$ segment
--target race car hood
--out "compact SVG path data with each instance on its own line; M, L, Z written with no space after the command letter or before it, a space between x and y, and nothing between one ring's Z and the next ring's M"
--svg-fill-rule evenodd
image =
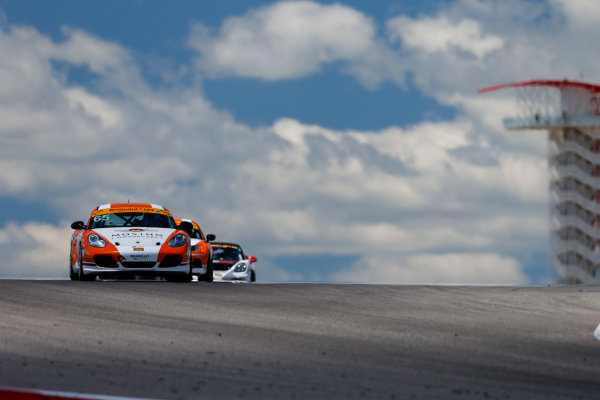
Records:
M175 230L170 228L151 228L141 227L139 228L100 228L93 230L116 246L159 246L165 243L169 237Z

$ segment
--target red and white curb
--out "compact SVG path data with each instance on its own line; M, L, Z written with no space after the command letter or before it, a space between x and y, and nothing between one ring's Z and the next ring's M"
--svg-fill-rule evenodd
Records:
M67 392L40 390L35 390L15 388L0 387L0 399L5 400L150 400L152 399L135 398L129 397L109 396L89 394L73 393Z

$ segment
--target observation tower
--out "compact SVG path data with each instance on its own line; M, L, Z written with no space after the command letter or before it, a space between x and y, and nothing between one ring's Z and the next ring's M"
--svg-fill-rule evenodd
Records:
M517 115L503 120L504 127L510 130L544 130L548 132L548 154L551 228L550 237L552 262L565 283L600 283L600 85L570 80L528 80L482 88L477 91L483 93L506 88L516 89Z

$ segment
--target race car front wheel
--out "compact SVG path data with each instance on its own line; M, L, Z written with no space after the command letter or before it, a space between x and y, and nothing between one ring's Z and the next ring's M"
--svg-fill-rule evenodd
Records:
M92 281L96 279L96 275L94 274L90 274L88 275L84 274L83 269L83 265L81 251L78 258L78 267L79 265L78 273L78 277L80 281Z
M199 280L207 282L213 282L213 271L214 271L212 259L209 255L208 263L207 261L206 273L202 275L199 275Z
M69 276L71 280L79 280L79 278L78 274L73 271L73 261L72 254L69 259Z

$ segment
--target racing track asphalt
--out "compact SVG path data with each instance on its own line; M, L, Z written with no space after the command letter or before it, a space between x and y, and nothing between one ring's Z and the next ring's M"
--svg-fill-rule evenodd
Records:
M600 397L600 341L592 335L600 320L600 288L593 286L521 287L469 287L309 284L228 284L149 282L95 282L0 280L0 386L18 387L161 399L317 399L594 399Z

